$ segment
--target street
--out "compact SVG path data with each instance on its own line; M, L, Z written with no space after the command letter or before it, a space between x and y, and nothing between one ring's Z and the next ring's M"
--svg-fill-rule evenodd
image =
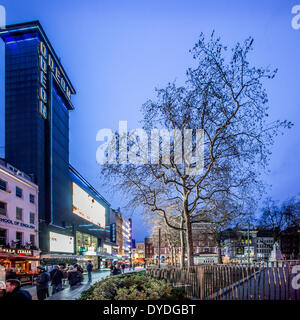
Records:
M81 292L82 292L88 289L91 285L92 284L105 278L110 276L110 271L108 270L100 270L102 271L97 271L92 273L92 282L88 284L88 279L87 274L84 274L84 279L81 285L70 288L68 281L67 280L65 285L63 285L63 290L53 295L52 294L52 288L50 284L49 287L49 292L50 296L45 300L74 300L80 297ZM37 300L36 290L36 286L26 286L22 287L22 288L28 291L29 291L32 296L33 300ZM135 268L134 272L128 269L125 269L125 273L136 272L144 270L143 268Z

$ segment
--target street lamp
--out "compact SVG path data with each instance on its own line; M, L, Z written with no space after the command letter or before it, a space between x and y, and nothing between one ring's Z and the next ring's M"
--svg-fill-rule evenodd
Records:
M159 269L160 267L160 253L161 247L160 249L161 245L161 229L159 228L158 232L159 230L159 235L158 239L159 237L158 242L158 255Z

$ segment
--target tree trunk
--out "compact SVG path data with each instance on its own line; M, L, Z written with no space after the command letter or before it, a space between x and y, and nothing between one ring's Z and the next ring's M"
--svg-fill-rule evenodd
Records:
M218 250L218 264L223 264L222 257L221 245L219 242L217 246Z
M194 266L194 255L193 248L192 229L192 223L191 225L188 207L188 202L189 201L185 200L183 202L183 209L185 221L186 229L186 235L187 253L188 263L188 267L190 267Z
M181 223L180 238L181 253L180 262L180 266L182 269L185 265L185 241L184 236L185 238L184 231L184 218L182 215L181 219Z

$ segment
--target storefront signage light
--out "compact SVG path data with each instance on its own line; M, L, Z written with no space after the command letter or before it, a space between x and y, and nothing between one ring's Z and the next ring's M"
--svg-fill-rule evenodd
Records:
M33 255L33 251L29 249L22 249L6 248L0 248L0 253L12 254L21 255L31 256Z

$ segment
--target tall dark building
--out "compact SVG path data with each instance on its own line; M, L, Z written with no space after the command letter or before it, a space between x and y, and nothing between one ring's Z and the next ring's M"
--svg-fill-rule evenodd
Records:
M5 157L8 162L30 175L39 187L39 238L40 248L45 255L51 258L51 253L74 254L89 257L99 258L99 249L109 236L109 215L110 205L74 168L69 165L69 111L74 109L71 100L71 95L75 94L75 90L39 22L35 21L22 24L11 25L4 29L0 30L0 36L5 44Z
M68 178L69 174L69 111L73 109L70 97L75 91L52 47L39 22L33 22L24 24L10 25L0 34L5 43L5 157L8 162L32 176L39 187L40 198L39 203L39 217L44 221L55 225L62 226L63 222L61 218L65 210L72 210L72 201L70 194L71 183ZM66 203L65 198L69 195L70 200Z

